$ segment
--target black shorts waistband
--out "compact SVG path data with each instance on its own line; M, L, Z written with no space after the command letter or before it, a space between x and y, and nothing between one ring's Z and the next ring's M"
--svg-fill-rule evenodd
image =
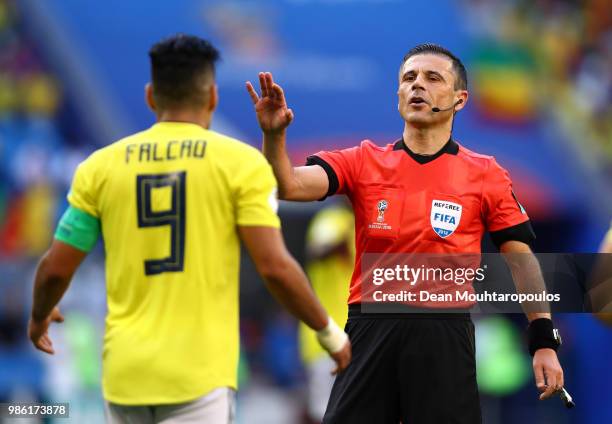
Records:
M373 305L364 305L360 303L357 303L348 305L348 319L434 319L457 320L471 320L471 315L467 309L441 309L419 308L403 305L383 305L379 304Z

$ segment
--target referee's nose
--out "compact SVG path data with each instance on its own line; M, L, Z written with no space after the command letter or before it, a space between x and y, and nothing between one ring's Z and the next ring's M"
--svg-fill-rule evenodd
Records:
M423 78L421 73L417 74L417 75L410 88L412 92L419 90L425 90L425 88L423 84L422 83L422 78Z

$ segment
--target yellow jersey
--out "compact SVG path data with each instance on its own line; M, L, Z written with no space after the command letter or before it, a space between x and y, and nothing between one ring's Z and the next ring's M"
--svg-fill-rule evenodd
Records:
M237 371L239 352L239 276L240 244L236 226L254 226L281 227L277 214L276 183L270 166L259 151L239 141L190 123L161 122L144 131L123 139L95 152L77 168L68 198L70 205L100 219L106 255L107 313L103 354L103 395L109 402L127 405L142 405L180 403L197 398L218 387L237 388Z
M331 206L323 209L316 214L308 228L306 236L307 250L314 251L327 249L345 243L348 248L348 254L333 253L321 259L313 260L307 264L306 271L315 293L323 306L338 325L343 328L347 320L348 310L347 300L348 294L348 289L354 267L355 250L354 235L354 215L347 207ZM299 339L302 360L307 364L328 355L318 342L314 331L301 322L299 326Z

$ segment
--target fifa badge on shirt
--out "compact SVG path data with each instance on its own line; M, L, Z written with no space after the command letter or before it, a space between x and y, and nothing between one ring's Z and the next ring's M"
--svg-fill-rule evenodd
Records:
M381 223L384 222L384 214L388 207L388 201L384 199L379 201L377 205L378 213L377 222Z
M445 238L451 235L458 228L462 213L462 205L448 201L434 199L432 202L430 221L433 229L441 238Z

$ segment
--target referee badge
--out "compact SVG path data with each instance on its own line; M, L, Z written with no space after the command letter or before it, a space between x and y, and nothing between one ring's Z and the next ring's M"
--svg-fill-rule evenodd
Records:
M462 207L460 204L448 201L434 199L432 202L430 221L433 229L441 238L445 238L451 235L458 228L462 213Z

